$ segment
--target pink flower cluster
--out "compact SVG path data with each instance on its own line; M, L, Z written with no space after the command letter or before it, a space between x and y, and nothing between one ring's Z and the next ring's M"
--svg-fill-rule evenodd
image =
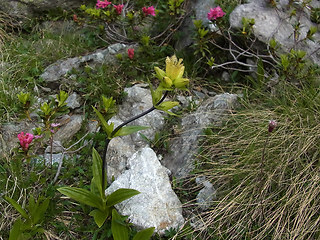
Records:
M118 15L120 15L124 6L123 4L118 4L120 5L114 5L114 7L116 10Z
M211 8L209 13L208 14L208 19L210 20L214 19L215 20L224 16L225 15L225 11L224 13L220 6L219 6L215 8Z
M29 133L24 134L24 132L22 132L17 136L20 142L20 144L23 150L26 151L28 150L29 146L29 145L32 141L34 137L34 135Z
M155 16L155 8L152 6L148 7L143 7L142 10L145 15L146 16L150 15Z
M134 57L134 49L133 48L129 48L128 51L128 57L131 59L135 58Z
M110 2L109 2L106 0L103 1L97 0L96 8L99 8L97 9L101 8L105 8L112 3Z

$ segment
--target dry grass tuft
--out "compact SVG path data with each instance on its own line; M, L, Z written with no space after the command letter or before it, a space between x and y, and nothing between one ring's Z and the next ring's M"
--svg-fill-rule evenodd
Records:
M320 239L320 168L319 157L320 136L319 107L316 102L310 103L310 108L307 110L294 102L290 107L278 107L275 111L249 109L231 116L222 128L215 127L207 130L199 157L201 161L200 172L195 176L204 176L212 182L218 191L218 199L212 203L212 207L198 216L203 221L197 230L200 232L197 239L255 239L259 240L266 239ZM276 119L279 124L275 131L271 133L270 140L266 141L268 134L268 123L269 119ZM265 145L266 147L264 164L261 164L262 153ZM307 96L301 96L306 100Z

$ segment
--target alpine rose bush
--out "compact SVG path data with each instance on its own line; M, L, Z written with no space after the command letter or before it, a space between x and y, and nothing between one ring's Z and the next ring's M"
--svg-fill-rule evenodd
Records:
M118 4L120 5L114 5L114 9L115 8L118 15L120 15L123 9L124 5L122 4Z
M105 8L109 5L112 3L107 1L108 0L103 1L97 0L96 8Z
M34 137L34 135L30 133L23 134L25 133L23 132L22 132L17 136L20 142L20 144L23 150L26 151L28 150L29 146L29 145L32 141Z
M214 19L215 20L224 16L225 15L225 11L224 13L220 6L219 6L215 8L211 8L209 13L208 14L208 19L210 20Z
M147 7L143 7L142 10L145 15L146 16L150 15L155 16L155 8L152 6L148 7L147 9Z
M133 48L129 48L128 51L128 57L131 59L135 58L134 57L134 49Z

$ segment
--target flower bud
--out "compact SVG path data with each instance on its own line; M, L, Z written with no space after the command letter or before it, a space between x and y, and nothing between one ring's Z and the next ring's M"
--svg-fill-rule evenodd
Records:
M164 88L171 88L172 84L173 84L171 79L168 77L164 77L160 84L162 84L160 85Z
M269 134L270 133L274 130L277 125L277 122L274 120L270 120L269 122L268 129Z

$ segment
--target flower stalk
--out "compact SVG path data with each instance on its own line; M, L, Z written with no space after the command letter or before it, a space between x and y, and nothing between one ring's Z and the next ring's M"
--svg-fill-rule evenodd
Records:
M156 107L154 107L159 105L164 101L168 94L168 91L165 91L162 97L156 105L138 115L131 118L121 124L116 128L112 131L111 136L112 137L123 127L131 122L132 122L146 115L156 109ZM102 189L105 189L105 181L107 168L106 163L106 157L109 144L112 138L107 137L105 140L105 146L103 154L102 169Z

